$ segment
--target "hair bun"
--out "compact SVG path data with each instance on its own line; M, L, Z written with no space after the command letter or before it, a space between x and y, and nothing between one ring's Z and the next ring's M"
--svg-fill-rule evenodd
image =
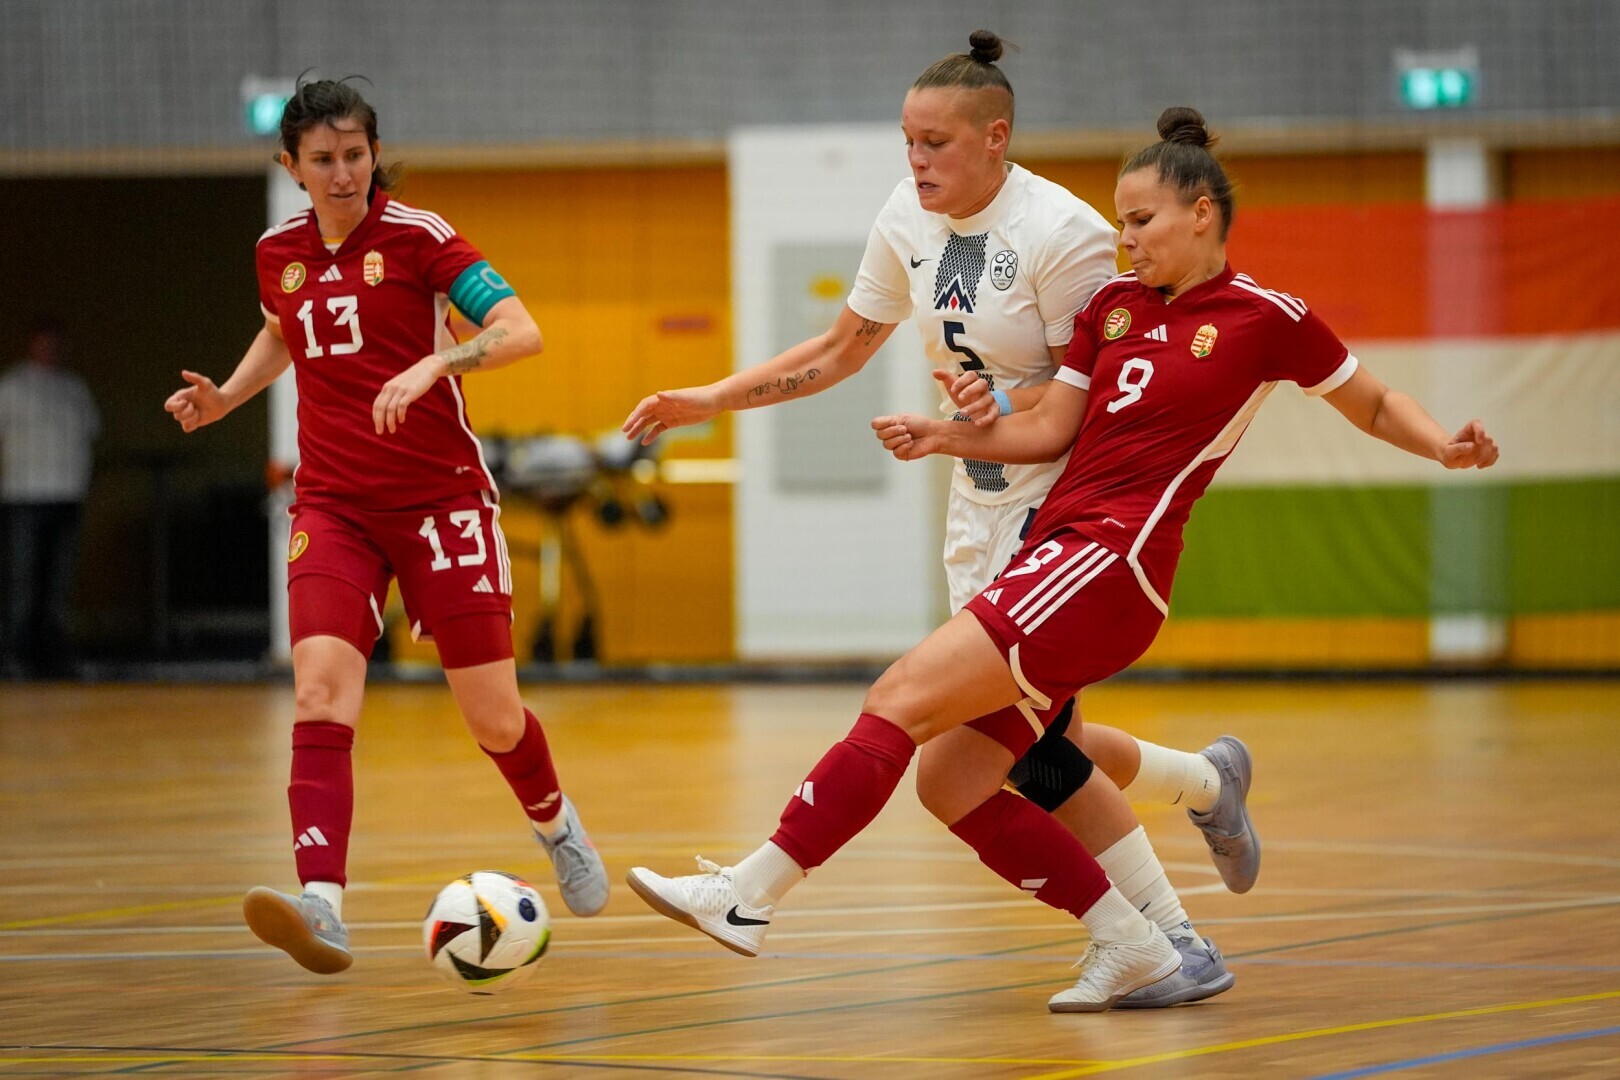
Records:
M986 64L993 63L1000 59L1004 52L1004 46L1000 37L991 31L981 29L973 32L970 36L971 55L974 60Z
M1174 106L1164 110L1158 119L1157 131L1164 142L1188 144L1203 148L1213 142L1205 126L1205 120L1197 110L1186 106Z

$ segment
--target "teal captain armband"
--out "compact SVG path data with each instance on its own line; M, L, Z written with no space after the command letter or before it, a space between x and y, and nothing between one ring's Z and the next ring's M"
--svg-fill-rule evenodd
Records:
M482 260L464 270L451 287L447 297L469 320L481 326L491 309L502 300L516 295L510 285L492 268L487 260Z

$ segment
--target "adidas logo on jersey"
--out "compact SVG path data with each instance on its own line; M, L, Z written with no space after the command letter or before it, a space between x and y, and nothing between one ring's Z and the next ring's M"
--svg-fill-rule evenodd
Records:
M481 575L477 583L472 587L472 591L479 593L492 593L496 590L494 590L486 575Z
M985 599L992 605L998 603L1002 590L998 589L989 590L984 593Z
M334 263L328 270L319 277L319 282L336 282L342 280L342 276L337 265Z
M1160 324L1156 329L1145 332L1143 336L1149 339L1161 342L1168 342L1168 333L1166 324Z
M814 787L812 781L806 780L799 785L794 794L798 797L803 799L808 805L814 806Z
M331 846L317 826L312 826L307 830L300 834L296 839L294 846L295 851L306 847L323 846Z

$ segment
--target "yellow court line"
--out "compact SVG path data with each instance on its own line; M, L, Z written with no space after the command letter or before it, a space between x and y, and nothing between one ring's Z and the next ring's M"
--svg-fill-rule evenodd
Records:
M274 1061L278 1062L363 1061L372 1060L370 1056L346 1054L316 1056L275 1054L223 1054L215 1053L190 1055L177 1053L160 1056L111 1056L107 1055L12 1058L0 1057L0 1068L22 1064L56 1064L75 1063L98 1064L141 1064L186 1063L212 1061L255 1062Z
M125 918L161 912L226 906L240 903L240 894L107 909L0 923L0 930L14 930ZM422 875L382 880L377 885L410 885L427 884L437 880Z
M124 907L0 923L0 930L13 930L112 919L118 919L161 912L199 908L216 907L239 902L238 897L213 897Z
M974 1065L997 1064L1020 1065L1106 1066L1114 1063L1105 1060L1089 1059L1040 1059L985 1057L914 1057L879 1055L755 1055L731 1054L566 1054L496 1053L491 1060L553 1062L590 1061L613 1062L710 1062L859 1063L872 1064L895 1063L918 1063L952 1065Z
M1483 1007L1301 1031L1136 1058L1095 1064L1072 1070L1040 1074L1024 1080L1061 1080L1214 1054L1302 1040L1444 1020L1498 1014L1620 998L1620 990L1569 997Z

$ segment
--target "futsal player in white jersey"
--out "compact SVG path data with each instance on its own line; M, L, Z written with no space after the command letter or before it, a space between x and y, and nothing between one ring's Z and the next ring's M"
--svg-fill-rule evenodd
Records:
M996 63L1004 49L996 34L977 30L970 53L950 55L930 67L912 86L901 116L913 176L901 182L877 217L850 299L829 332L709 386L659 392L640 402L623 425L627 435L649 441L668 428L706 422L722 411L769 405L819 392L860 370L901 320L913 317L943 386L965 371L976 374L992 395L980 402L973 394L964 421L981 418L986 403L1004 413L1033 407L1061 362L1074 330L1074 317L1095 291L1116 274L1117 232L1096 211L1064 188L1005 160L1013 113L1013 90ZM1066 720L1013 770L1020 791L1056 816L1093 852L1128 900L1169 934L1186 961L1181 972L1124 998L1123 1006L1154 1007L1213 996L1234 983L1217 949L1196 935L1120 788L1062 735ZM1016 550L1064 462L1023 465L957 462L950 495L945 560L953 614L998 575ZM1083 739L1098 744L1110 763L1127 762L1123 783L1142 777L1133 795L1215 811L1199 824L1222 839L1215 860L1237 892L1251 886L1259 857L1243 804L1248 787L1246 752L1239 770L1209 756L1138 743L1124 732L1085 725ZM957 756L998 751L986 732L957 732L923 748L918 775L919 798L947 825L974 808L954 783Z

